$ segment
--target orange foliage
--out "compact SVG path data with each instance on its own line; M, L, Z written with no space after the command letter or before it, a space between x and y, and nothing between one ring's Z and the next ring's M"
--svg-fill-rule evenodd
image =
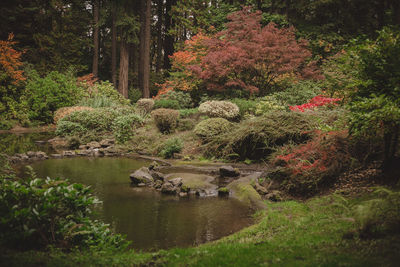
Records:
M162 84L157 84L160 88L156 97L154 98L158 98L162 95L170 91L177 89L184 91L188 91L192 90L195 86L197 79L193 72L195 71L196 65L198 66L207 52L205 42L211 38L201 32L194 36L189 40L185 41L184 50L175 52L170 58L172 63L172 72L179 73L179 75L172 75L171 79Z
M11 32L6 41L0 40L0 64L4 71L13 79L12 83L16 85L27 79L23 75L23 71L19 69L23 64L21 61L21 57L23 53L16 50L12 47L17 43L13 40L14 36Z

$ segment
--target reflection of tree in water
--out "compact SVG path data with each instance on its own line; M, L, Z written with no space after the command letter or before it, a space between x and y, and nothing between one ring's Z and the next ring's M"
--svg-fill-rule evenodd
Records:
M0 151L9 155L12 155L18 153L24 153L28 151L43 151L47 153L54 153L54 151L48 143L40 144L34 142L37 141L46 141L54 136L54 133L28 133L18 134L4 133L0 135Z

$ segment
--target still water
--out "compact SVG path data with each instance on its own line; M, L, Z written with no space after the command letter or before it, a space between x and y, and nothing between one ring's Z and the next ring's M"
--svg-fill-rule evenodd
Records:
M54 177L67 178L73 182L77 182L92 186L95 194L103 203L98 216L106 222L111 224L115 231L126 235L128 239L132 241L132 247L136 249L145 250L161 249L179 246L188 246L202 243L223 237L250 225L252 221L250 216L251 212L247 206L232 198L220 198L216 197L180 199L174 196L167 196L148 188L136 188L130 186L129 174L142 166L147 166L149 162L134 159L122 158L70 158L68 159L53 159L37 162L31 165L40 177Z
M47 141L48 140L55 136L54 132L44 132L42 133L20 133L16 134L4 133L0 133L0 153L4 153L10 155L18 153L25 153L28 151L42 151L48 154L55 153L55 152Z

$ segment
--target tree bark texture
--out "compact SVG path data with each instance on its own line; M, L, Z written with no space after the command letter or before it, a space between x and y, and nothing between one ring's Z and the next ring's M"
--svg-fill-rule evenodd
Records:
M116 5L113 1L112 4L112 42L111 61L111 70L112 82L114 86L114 88L117 88L117 36L116 17L117 17L116 10Z
M128 98L128 83L129 63L129 44L126 43L126 41L121 41L120 48L120 67L119 78L118 91L126 98Z
M98 75L99 55L99 25L98 27L99 19L99 4L100 6L99 0L94 0L93 2L93 6L94 26L93 32L94 44L94 48L92 72L95 77L99 76Z

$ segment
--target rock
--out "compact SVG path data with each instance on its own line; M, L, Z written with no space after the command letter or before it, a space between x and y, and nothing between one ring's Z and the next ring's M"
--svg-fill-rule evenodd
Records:
M144 183L140 183L136 186L141 187L145 187L147 185Z
M159 180L164 181L165 179L164 174L163 174L159 172L154 171L150 171L150 173L154 180Z
M168 181L173 185L173 186L178 187L182 185L182 183L183 179L181 178L175 178Z
M25 154L30 158L36 157L36 152L32 151L29 151Z
M20 160L24 161L29 159L29 157L24 153L20 154L16 154L14 155L20 159Z
M104 148L107 147L108 147L115 144L115 140L111 139L103 139L105 140L101 140L99 143L100 146Z
M260 185L257 183L256 182L253 186L254 189L261 195L262 195L262 196L267 194L268 192L268 190L264 187Z
M228 188L224 187L222 187L218 189L218 196L228 196L230 192Z
M75 151L70 151L66 150L68 151L63 151L62 154L63 157L71 157L75 156L76 152L75 154Z
M157 168L158 166L159 168L159 164L155 161L154 161L149 165L148 169L149 167L149 170L153 170Z
M39 151L40 152L36 152L36 157L40 159L48 159L49 158L47 154L45 152Z
M221 177L236 177L240 175L240 172L236 169L231 166L223 166L219 168L219 172Z
M153 182L154 179L153 178L150 174L148 168L144 167L143 167L133 172L135 173L130 174L130 178L132 182L132 183L136 184L143 183L147 184Z
M57 149L66 148L69 146L68 141L67 142L66 138L56 137L47 141L52 145L52 147L57 150Z
M87 147L95 149L96 148L100 148L101 146L99 142L93 141L86 144Z
M265 195L265 198L271 201L277 202L282 200L282 197L280 191L276 190L272 191L272 192Z
M84 150L88 149L87 145L80 145L79 148L80 150Z
M179 153L174 153L173 156L174 159L183 159L184 157L184 155Z
M82 156L87 156L91 154L92 152L89 150L80 150L76 152L77 155Z
M163 181L159 180L156 180L153 186L155 189L161 189L162 185L163 185Z
M178 190L178 188L173 186L173 184L169 182L165 182L162 186L161 188L161 192L163 193L170 194L176 194Z
M60 154L51 154L50 156L53 158L62 158L62 155Z
M21 159L20 158L16 156L13 156L9 158L9 159L11 163L17 163L21 161Z
M188 195L188 193L184 192L180 192L179 195L179 197L187 197Z

